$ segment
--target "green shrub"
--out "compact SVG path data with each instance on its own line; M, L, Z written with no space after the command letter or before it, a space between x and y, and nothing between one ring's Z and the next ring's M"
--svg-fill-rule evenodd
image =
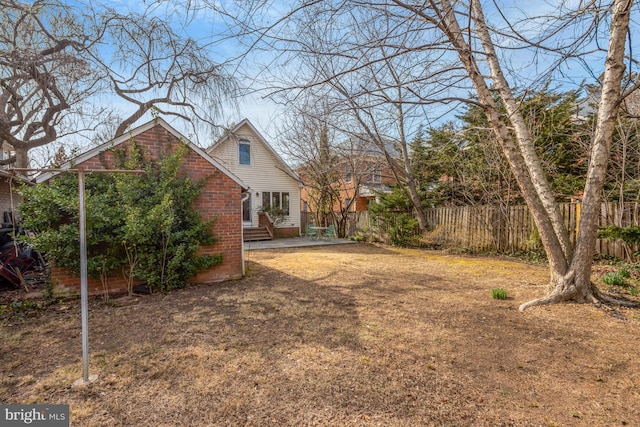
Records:
M503 300L507 299L507 293L505 289L503 288L496 288L491 290L491 295L493 299L496 299Z
M368 210L371 216L375 233L382 238L388 240L388 243L394 246L405 247L415 247L420 245L420 239L418 221L413 216L413 209L411 203L402 189L396 186L391 193L380 193L377 200L371 202L368 206Z
M614 272L616 273L611 272L606 274L602 277L603 282L608 285L617 286L624 286L626 285L626 281L624 276L618 272Z
M87 266L89 275L105 281L111 272L124 270L129 280L129 290L131 294L134 279L143 280L155 291L165 292L185 285L188 278L200 271L222 262L222 255L202 255L198 253L201 246L211 245L217 241L210 228L215 220L204 220L193 205L202 192L204 182L191 182L182 169L184 156L189 152L186 146L167 147L158 160L144 158L141 148L132 140L128 150L114 150L117 168L143 170L145 175L129 174L92 174L87 176L86 185ZM76 175L62 174L48 184L21 188L24 201L20 206L24 227L38 233L29 241L57 265L79 273L78 186Z
M614 226L608 226L604 227L600 227L598 230L598 238L605 239L611 241L621 240L625 243L630 244L640 244L640 226L628 226L624 227Z
M626 279L630 278L631 276L631 275L628 269L624 268L623 268L618 271L618 273L619 275Z

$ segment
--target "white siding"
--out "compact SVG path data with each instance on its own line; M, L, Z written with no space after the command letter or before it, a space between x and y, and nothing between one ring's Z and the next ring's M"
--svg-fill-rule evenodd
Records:
M252 226L258 226L258 211L262 205L262 193L267 191L272 192L289 192L290 196L289 210L290 214L284 222L278 227L300 227L300 190L299 183L283 170L281 163L273 156L271 152L263 143L260 137L254 134L249 126L243 125L235 133L209 152L211 156L248 185L251 193L252 219ZM251 165L240 165L238 143L241 139L250 141L251 147Z

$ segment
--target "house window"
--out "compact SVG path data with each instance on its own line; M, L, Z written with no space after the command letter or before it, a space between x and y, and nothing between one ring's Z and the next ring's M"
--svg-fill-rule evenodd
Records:
M382 179L382 170L380 166L375 166L371 175L371 182L377 184L381 183Z
M350 183L352 180L352 170L351 165L347 165L346 167L345 174L345 182Z
M250 145L249 141L245 140L240 140L239 145L239 164L244 165L250 165L251 163L250 149Z
M282 206L283 211L284 215L289 215L289 193L285 192L283 192L281 196Z
M352 199L350 198L346 198L345 201L345 209L349 210L348 209Z
M263 192L262 195L262 207L263 211L267 211L270 210L271 204L271 193L269 192Z
M276 212L282 210L282 215L288 216L290 212L290 194L287 192L262 192L262 207L263 211L269 211Z

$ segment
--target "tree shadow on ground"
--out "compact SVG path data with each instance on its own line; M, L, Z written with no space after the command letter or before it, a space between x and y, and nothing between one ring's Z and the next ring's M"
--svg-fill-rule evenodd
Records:
M360 324L353 296L266 268L261 268L261 272L250 279L206 285L196 285L164 295L160 294L139 297L138 304L121 307L105 305L97 301L91 305L89 320L89 336L91 352L121 352L132 346L147 344L157 346L163 343L188 345L193 342L204 341L224 349L243 349L268 353L274 347L283 352L292 351L299 345L313 345L327 348L344 347L356 350L360 346L358 336ZM3 358L13 358L13 375L24 373L44 375L50 367L78 361L81 355L79 302L71 300L59 307L62 311L51 310L40 314L39 318L14 325L3 333L15 335L2 349ZM22 359L43 360L45 364L31 364Z

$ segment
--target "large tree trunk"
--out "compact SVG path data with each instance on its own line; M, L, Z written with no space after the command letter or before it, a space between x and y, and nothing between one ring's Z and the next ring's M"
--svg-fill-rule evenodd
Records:
M421 234L422 233L426 232L428 225L423 207L422 206L422 201L418 192L415 184L415 180L412 174L407 177L407 186L409 190L409 194L411 202L414 208L416 217Z
M567 233L562 224L556 202L553 198L535 151L533 139L501 70L479 1L472 2L470 13L484 50L491 72L491 77L508 111L508 119L513 132L504 124L485 79L480 72L472 50L465 40L452 6L448 0L441 3L443 15L439 25L454 46L475 87L480 102L494 131L533 216L549 259L550 269L550 291L547 296L521 305L520 310L536 305L571 300L578 302L590 302L598 300L612 301L613 299L601 294L591 282L591 269L596 238L598 213L615 121L621 98L621 84L624 73L625 38L628 31L630 11L632 0L614 0L610 40L602 91L582 207L582 213L575 251L571 250Z
M596 124L583 200L582 209L575 251L571 260L568 272L552 281L550 294L542 298L525 303L520 306L521 310L537 305L567 300L586 302L601 300L611 302L622 303L600 293L591 282L591 271L596 239L602 191L604 184L611 143L615 129L615 123L621 99L621 85L625 69L624 65L625 43L628 30L632 0L615 0L612 13L610 38L603 80L601 100L599 104Z
M517 144L521 153L537 195L545 209L566 259L570 258L572 254L572 247L567 230L561 217L559 208L547 179L541 162L536 152L534 139L519 108L519 105L505 77L501 67L488 29L480 2L472 2L472 11L476 23L477 31L487 58L487 62L491 71L492 80L499 93L508 115L509 122L511 123Z
M14 147L15 151L15 168L22 169L29 168L28 149L24 147Z
M443 19L440 25L458 53L459 57L469 76L476 91L480 103L494 132L512 172L520 188L538 229L543 244L547 252L551 270L565 273L568 267L568 263L563 246L556 233L551 219L538 193L539 183L534 183L534 178L528 173L529 169L521 151L516 143L516 137L503 121L498 106L495 102L489 87L477 64L472 50L465 40L463 31L459 25L453 9L449 1L442 1L443 9ZM485 41L491 44L491 39Z

